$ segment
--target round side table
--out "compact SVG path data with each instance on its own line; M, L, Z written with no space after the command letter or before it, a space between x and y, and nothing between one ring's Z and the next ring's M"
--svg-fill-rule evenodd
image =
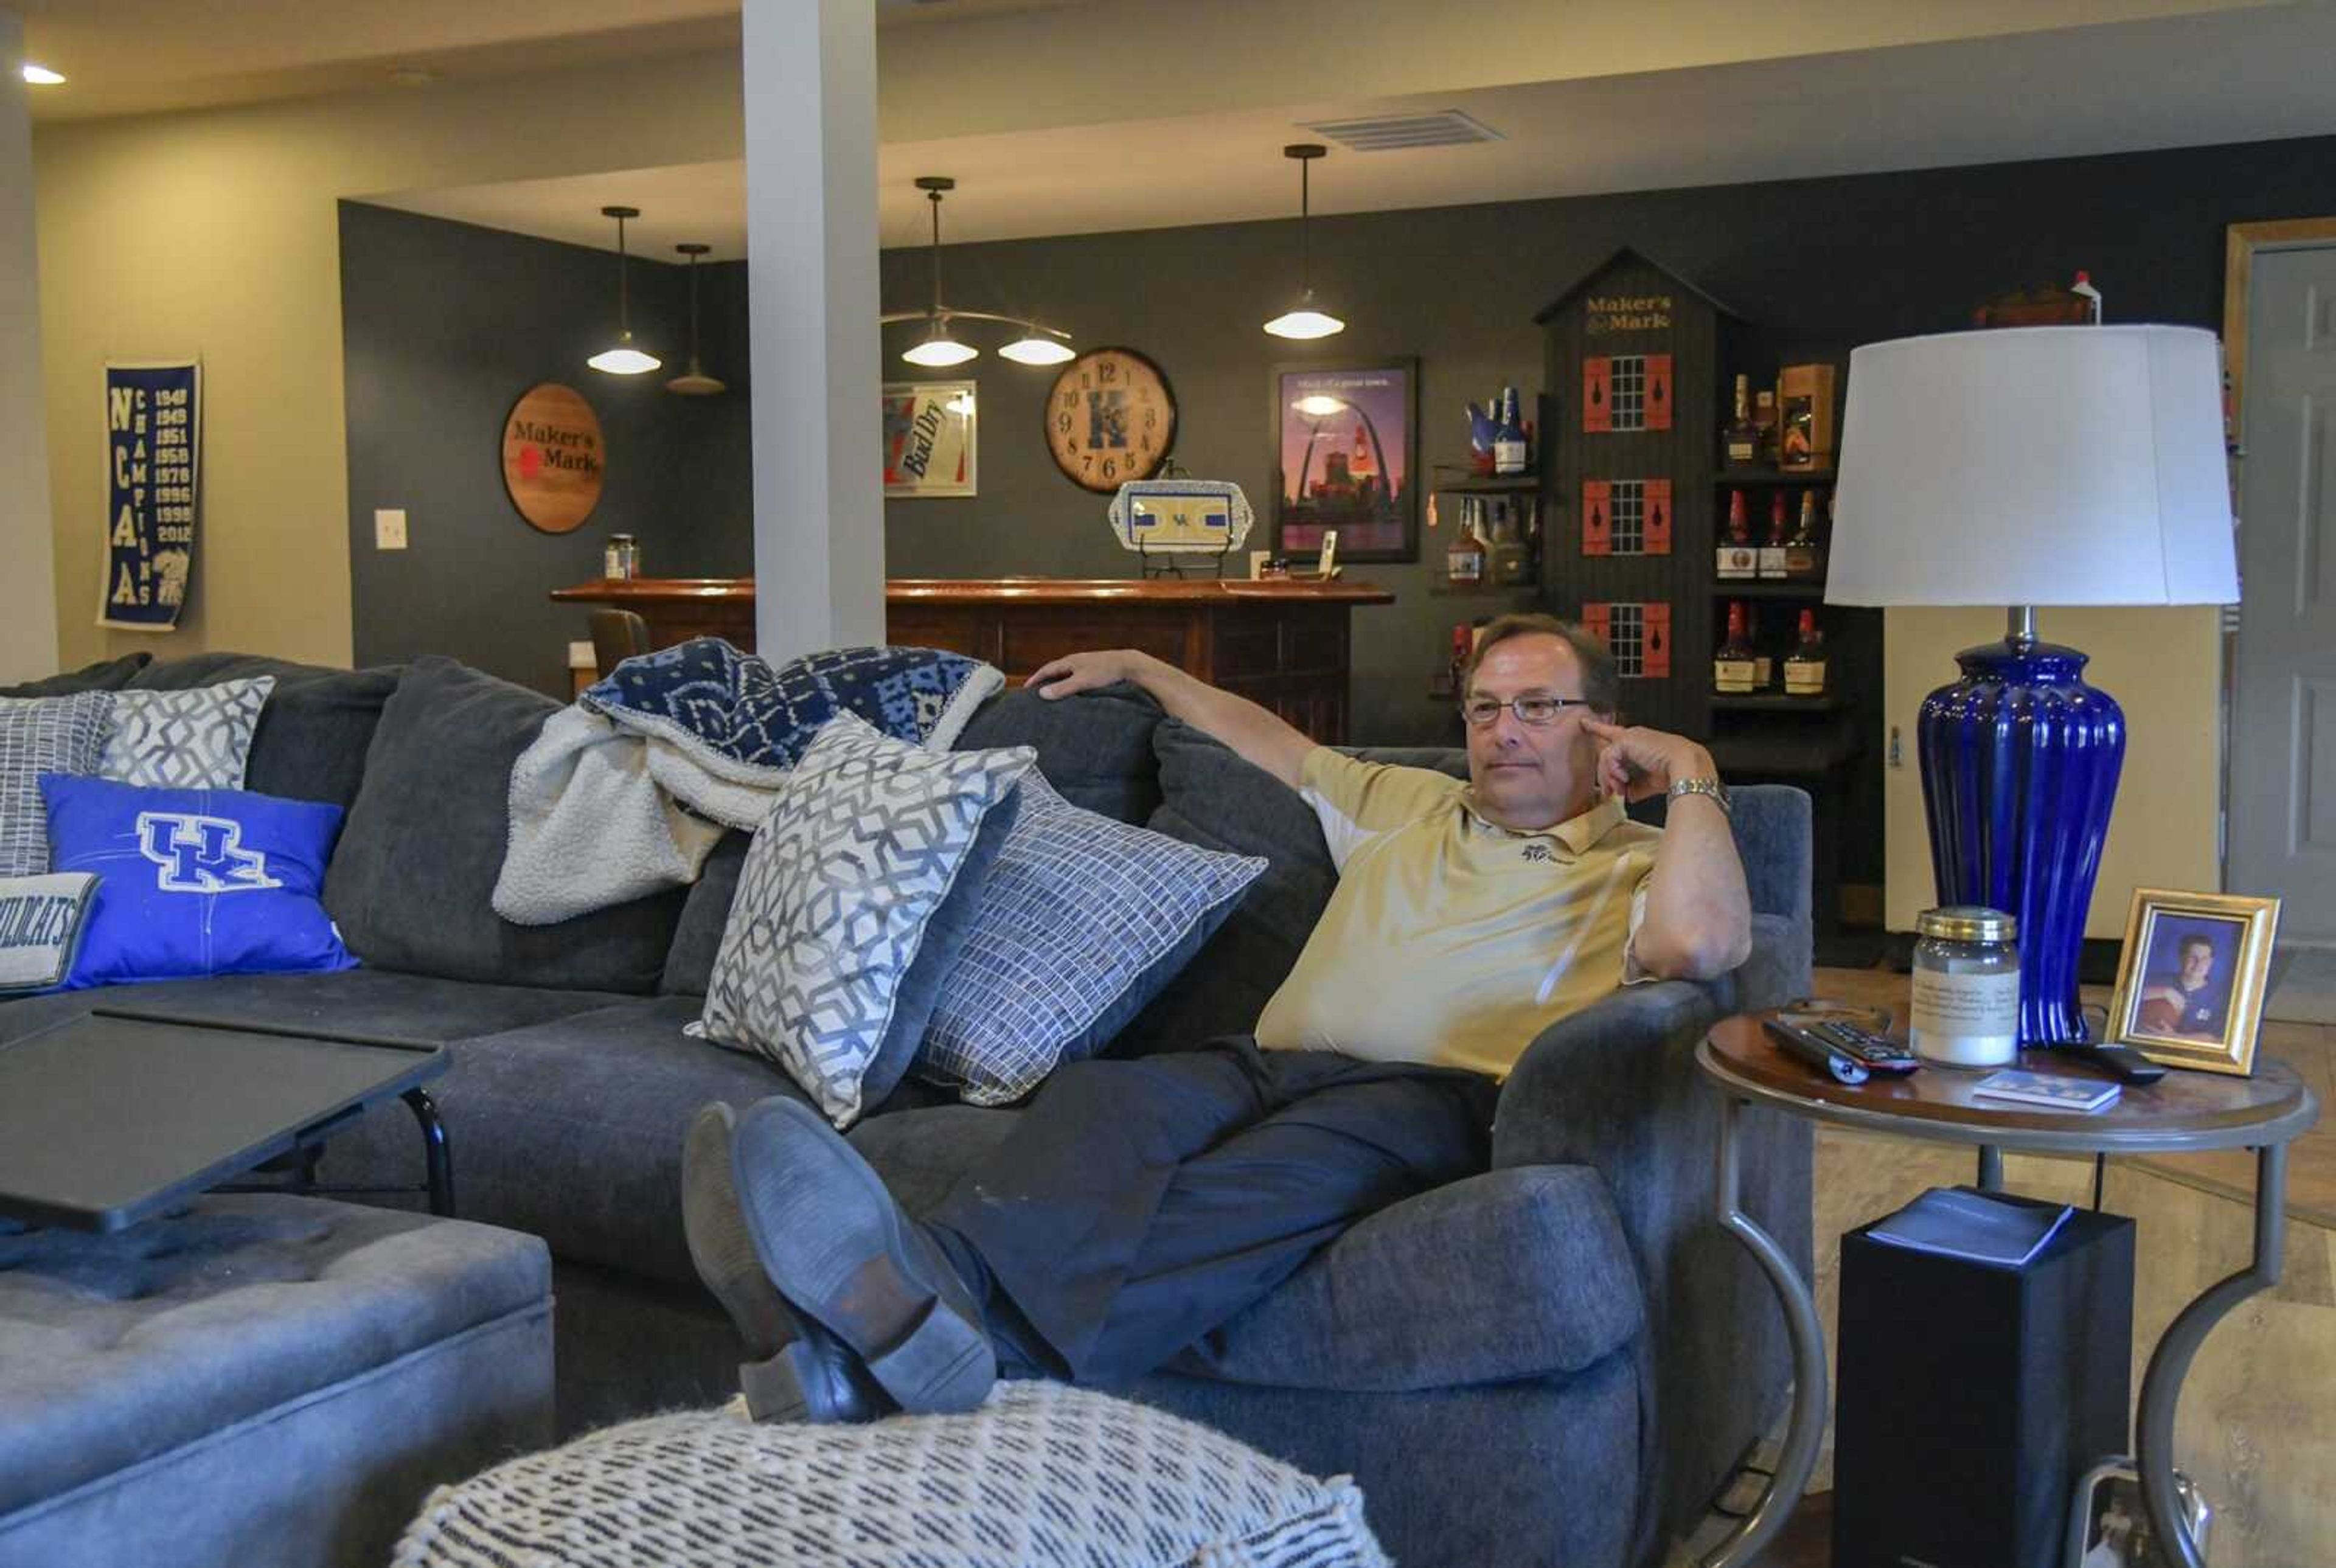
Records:
M1972 1092L1985 1074L1932 1066L1901 1076L1875 1076L1859 1086L1837 1084L1774 1047L1757 1013L1723 1019L1698 1049L1698 1066L1723 1096L1718 1156L1718 1205L1721 1222L1758 1261L1784 1309L1794 1362L1795 1395L1777 1469L1757 1505L1702 1562L1701 1568L1738 1568L1752 1562L1791 1515L1813 1471L1829 1407L1821 1320L1813 1294L1778 1246L1740 1207L1737 1149L1737 1119L1744 1107L1755 1106L1864 1131L1976 1147L1980 1188L2000 1190L2003 1152L2094 1154L2174 1154L2243 1146L2258 1152L2253 1266L2210 1287L2179 1314L2155 1349L2143 1381L2136 1423L2137 1469L2155 1534L2183 1568L2205 1568L2176 1505L2172 1457L2174 1418L2182 1383L2200 1343L2233 1307L2279 1281L2283 1251L2286 1144L2317 1121L2318 1103L2292 1067L2263 1058L2250 1078L2175 1071L2152 1086L2127 1085L2111 1106L2089 1115L2007 1105L1977 1099ZM2023 1053L2021 1069L2094 1084L2103 1080L2061 1055Z

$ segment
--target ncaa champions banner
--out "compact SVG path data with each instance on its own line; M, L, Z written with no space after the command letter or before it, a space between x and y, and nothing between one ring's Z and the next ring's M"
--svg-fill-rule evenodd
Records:
M200 404L199 360L166 362L108 362L105 370L107 488L105 570L98 623L103 627L158 632L174 630L185 603L193 556L200 493Z

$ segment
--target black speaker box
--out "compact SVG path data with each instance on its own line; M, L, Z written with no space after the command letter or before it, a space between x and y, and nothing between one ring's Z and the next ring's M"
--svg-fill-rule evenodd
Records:
M2075 1482L2103 1456L2128 1452L2135 1231L2130 1219L2078 1211L2029 1263L2016 1270L1899 1246L1852 1231L1842 1240L1832 1568L2059 1568Z

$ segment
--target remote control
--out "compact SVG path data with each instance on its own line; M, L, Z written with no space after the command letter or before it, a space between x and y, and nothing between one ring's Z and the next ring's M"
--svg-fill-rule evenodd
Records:
M2152 1084L2163 1078L2168 1070L2163 1066L2151 1061L2130 1046L2108 1044L2100 1045L2069 1042L2044 1047L2072 1059L2091 1064L2124 1082L2138 1085Z
M1780 1049L1844 1085L1854 1086L1864 1083L1870 1076L1869 1069L1849 1052L1838 1047L1817 1040L1810 1032L1790 1027L1773 1018L1764 1020L1764 1027Z
M1903 1046L1883 1035L1834 1018L1823 1018L1788 1009L1778 1014L1773 1023L1785 1030L1805 1034L1820 1045L1844 1051L1870 1071L1893 1075L1910 1073L1920 1067L1920 1061Z

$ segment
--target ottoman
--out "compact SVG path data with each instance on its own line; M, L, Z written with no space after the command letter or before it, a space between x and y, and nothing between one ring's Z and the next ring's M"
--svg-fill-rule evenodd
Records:
M753 1424L738 1401L725 1408L655 1417L599 1430L559 1449L525 1456L432 1495L397 1547L393 1568L1389 1568L1363 1515L1362 1494L1343 1476L1324 1483L1203 1427L1134 1403L1050 1382L1000 1384L980 1409L964 1415L897 1417L861 1426Z
M0 1568L379 1563L431 1487L549 1441L553 1427L549 1252L540 1239L467 1222L286 1195L210 1195L183 1212L105 1236L58 1230L0 1233Z

